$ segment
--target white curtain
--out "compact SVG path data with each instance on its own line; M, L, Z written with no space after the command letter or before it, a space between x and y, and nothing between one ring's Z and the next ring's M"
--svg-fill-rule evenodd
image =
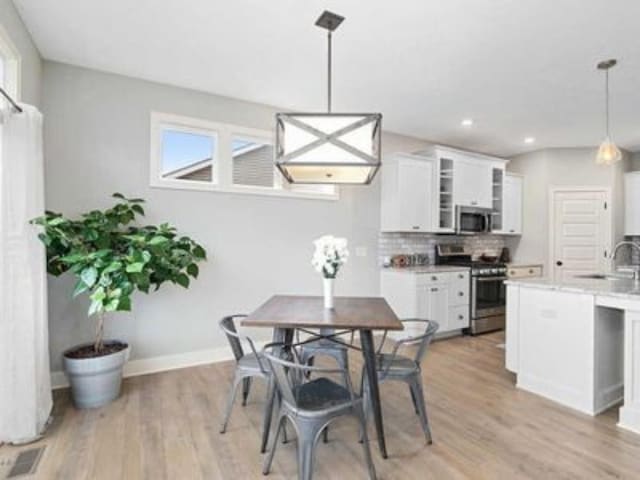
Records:
M42 151L42 116L36 108L22 104L23 112L19 113L5 108L0 111L0 442L22 443L38 438L44 430L52 408L49 362L45 256L44 249L37 236L39 230L28 221L42 214L44 209L44 169Z

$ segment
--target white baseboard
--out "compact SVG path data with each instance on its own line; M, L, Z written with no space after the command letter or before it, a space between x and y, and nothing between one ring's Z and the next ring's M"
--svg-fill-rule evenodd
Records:
M223 347L155 357L131 360L125 364L124 368L123 377L129 377L136 376L183 368L219 362L233 360L233 355L229 346ZM68 380L63 371L51 371L51 383L53 389L65 388L69 386ZM256 349L260 349L268 342L255 342Z

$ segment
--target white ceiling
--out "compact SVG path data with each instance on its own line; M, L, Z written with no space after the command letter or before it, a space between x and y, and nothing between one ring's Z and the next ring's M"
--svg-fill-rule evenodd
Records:
M598 60L615 56L621 63L611 73L613 136L622 147L632 150L640 149L640 43L638 36L640 1L633 0L205 0L13 0L44 58L297 110L321 110L325 108L326 36L313 23L325 8L347 17L334 36L334 111L380 111L384 114L383 127L388 130L489 153L505 155L547 147L596 145L603 136L603 76L594 69ZM472 128L461 128L460 121L469 116L476 121ZM525 135L537 138L534 145L523 144Z

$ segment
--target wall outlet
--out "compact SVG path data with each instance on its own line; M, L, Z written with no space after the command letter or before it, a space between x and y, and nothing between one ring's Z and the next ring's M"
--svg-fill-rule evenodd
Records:
M357 246L355 249L355 255L358 257L366 257L367 255L367 247L363 246Z

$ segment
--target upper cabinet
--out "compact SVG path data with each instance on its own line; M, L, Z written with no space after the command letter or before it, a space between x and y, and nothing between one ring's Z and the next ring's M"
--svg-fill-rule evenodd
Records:
M518 235L522 234L523 189L523 177L519 175L509 174L504 174L504 186L502 198L502 222L499 228L494 228L495 233L500 233L510 235ZM498 227L495 223L493 227Z
M507 160L440 146L434 146L428 150L414 154L396 154L384 160L382 168L382 201L381 230L389 232L415 232L454 233L456 228L456 206L492 209L492 221L495 233L515 233L521 230L521 226L514 226L512 212L505 211L506 206L507 182L505 171ZM509 219L504 215L512 215ZM511 222L507 227L505 222ZM518 221L522 221L519 214Z
M460 159L454 163L454 204L462 206L488 208L492 208L492 163L473 159Z
M397 232L433 232L434 228L433 216L434 212L434 172L435 168L433 159L412 155L399 154L384 160L382 170L382 209L381 226L382 231Z
M630 172L625 174L624 178L625 212L625 227L624 234L627 236L636 236L640 235L640 172Z

